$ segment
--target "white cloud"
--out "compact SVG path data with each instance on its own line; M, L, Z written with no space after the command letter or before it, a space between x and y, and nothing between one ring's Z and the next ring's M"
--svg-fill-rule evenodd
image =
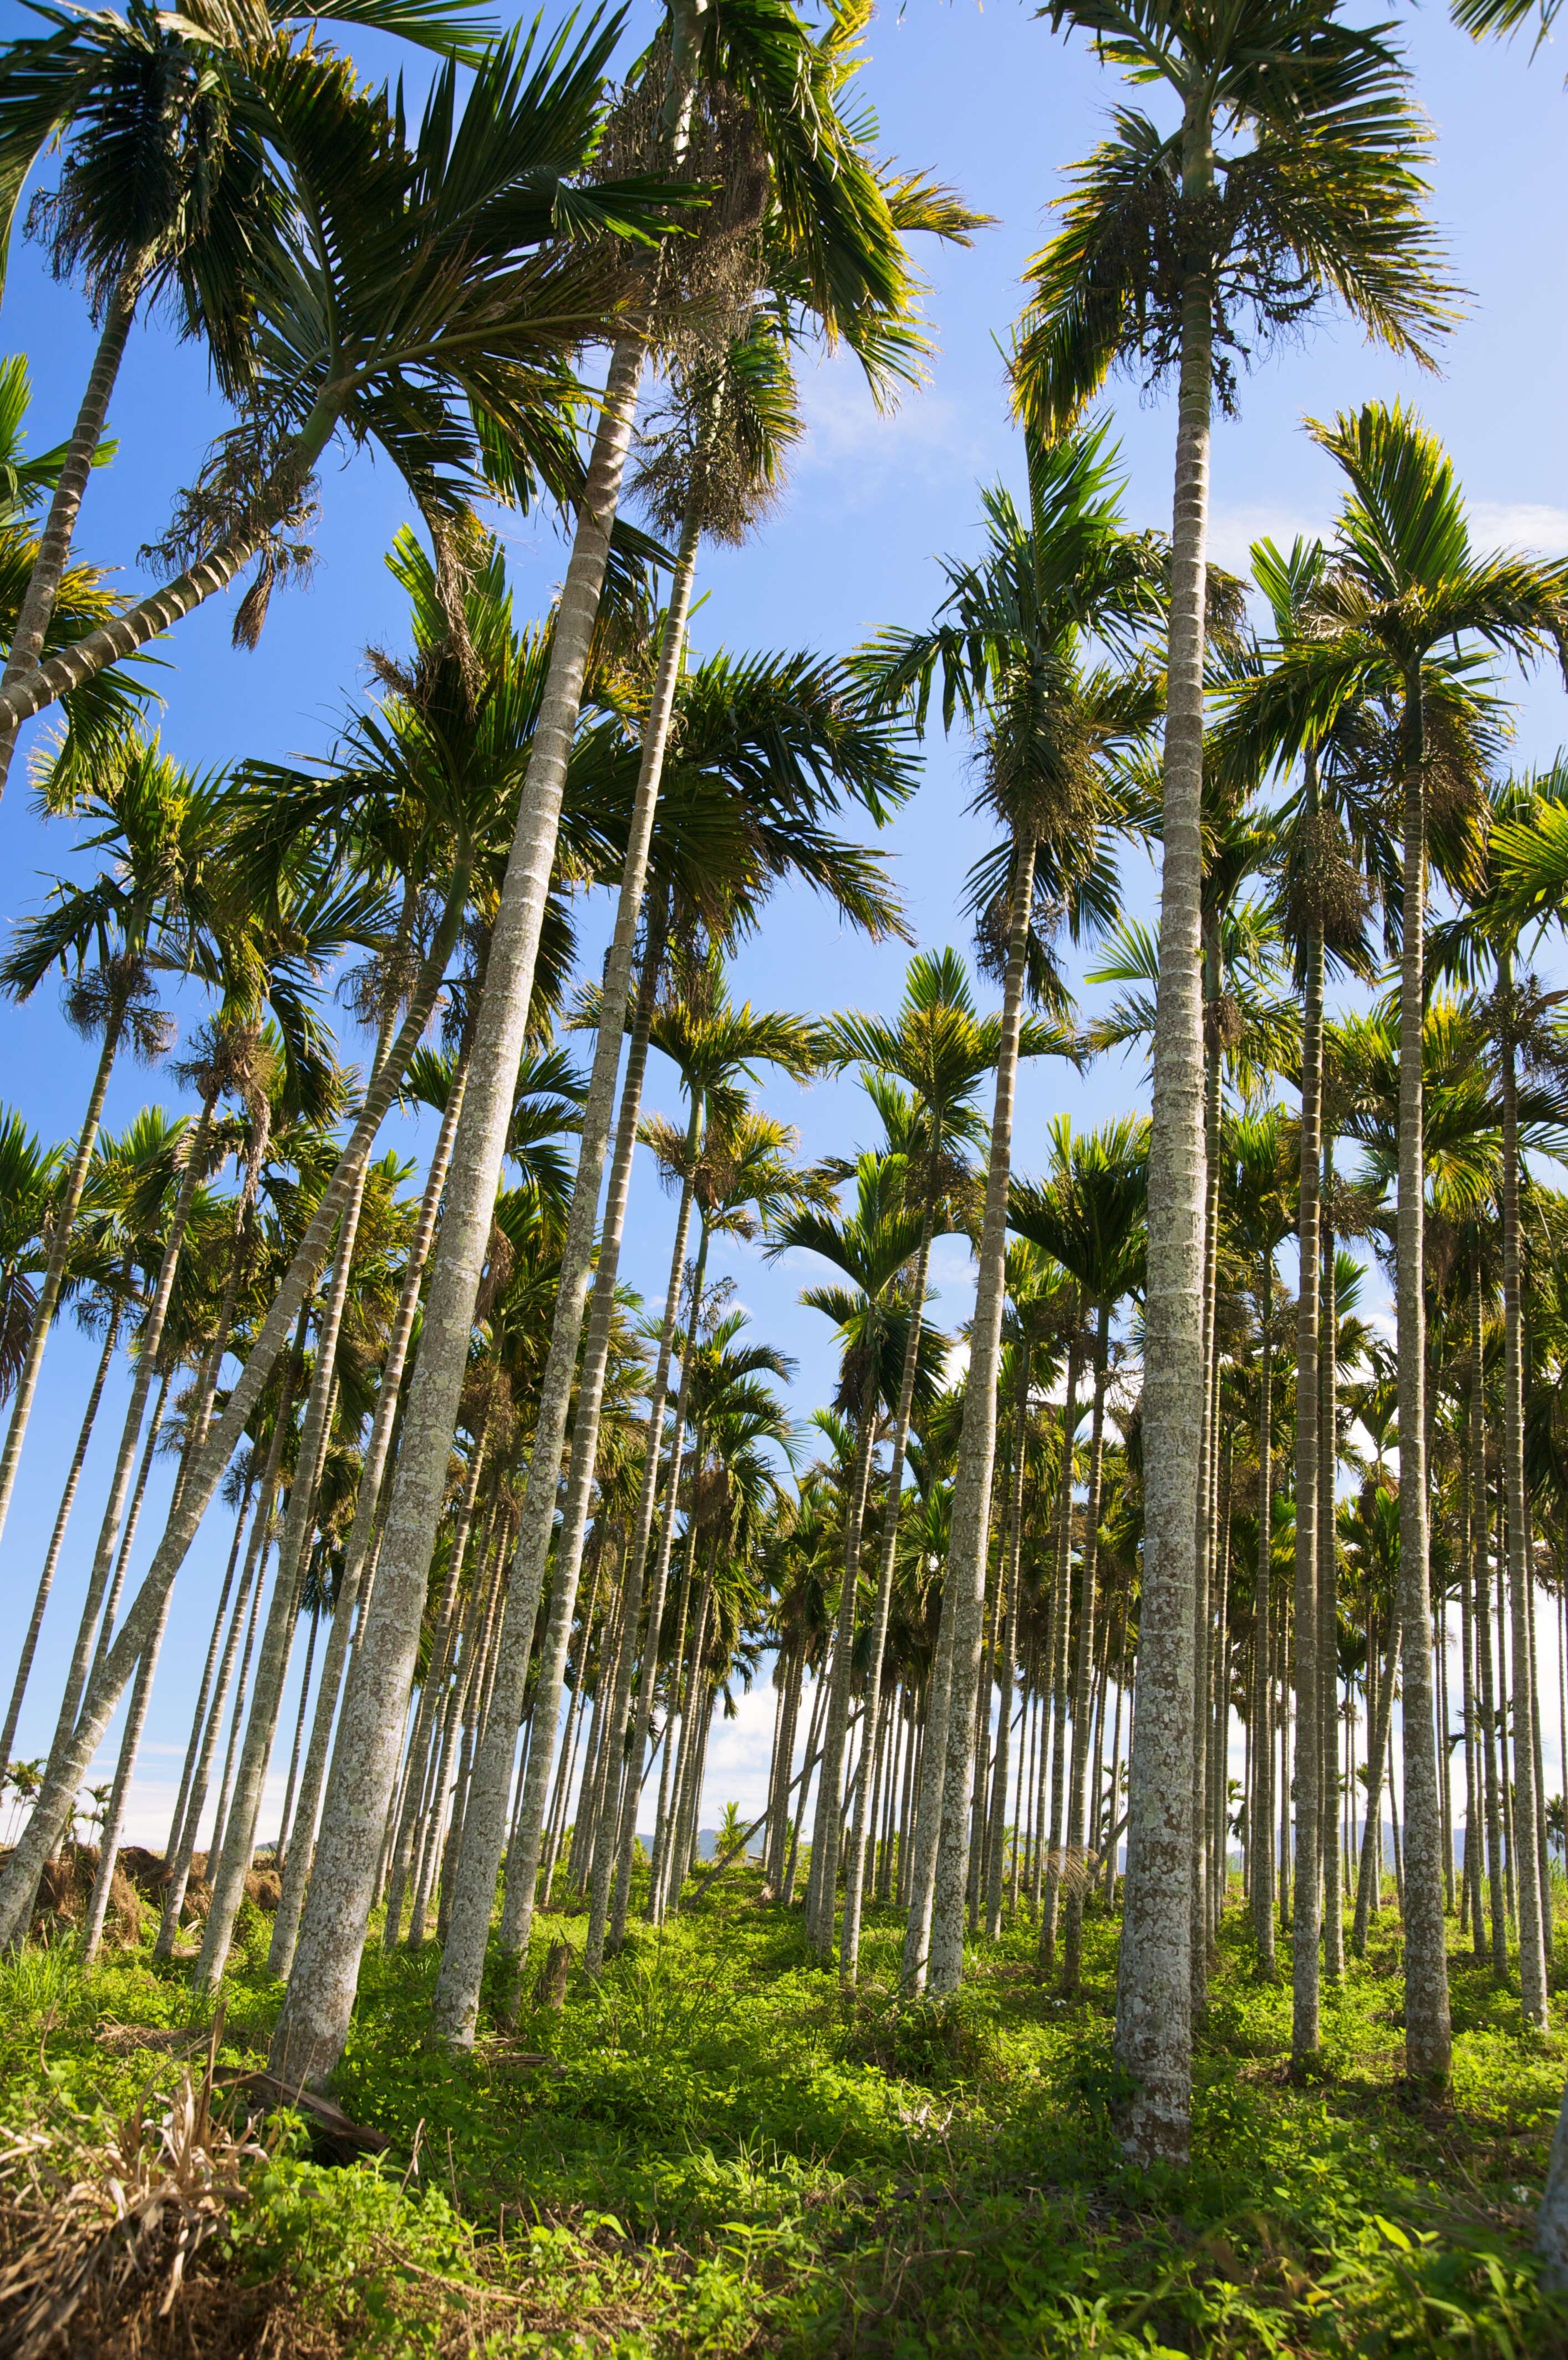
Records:
M955 473L966 477L996 465L1002 444L1002 418L998 400L996 438L976 432L974 409L958 405L932 388L909 392L895 411L878 412L855 364L841 357L828 362L802 381L801 408L809 428L796 468L798 480L831 474L842 504L853 508L867 506L891 483L951 482Z
M1294 539L1327 538L1328 520L1266 503L1219 505L1211 511L1208 551L1211 560L1232 573L1244 575L1250 572L1250 548L1258 541L1268 537L1287 552Z
M1483 551L1497 547L1521 548L1549 555L1568 553L1568 509L1546 504L1526 501L1504 502L1477 501L1470 505L1469 515L1472 540Z

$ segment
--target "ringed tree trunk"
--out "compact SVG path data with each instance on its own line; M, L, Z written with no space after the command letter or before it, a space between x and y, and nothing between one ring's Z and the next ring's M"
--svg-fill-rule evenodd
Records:
M1407 2072L1413 2083L1436 2092L1447 2085L1451 2062L1451 2028L1446 1956L1441 1822L1433 1712L1425 1398L1423 1058L1425 886L1424 726L1422 674L1419 659L1409 667L1405 693L1403 765L1403 936L1400 963L1397 1318L1399 1383L1400 1565L1399 1581L1401 1634Z
M1320 1219L1321 1307L1319 1338L1319 1422L1317 1521L1319 1605L1318 1667L1321 1741L1319 1789L1323 1923L1323 1972L1332 1984L1344 1979L1343 1886L1339 1804L1338 1638L1338 1579L1335 1492L1337 1457L1336 1393L1337 1316L1334 1238L1325 1220ZM1323 1161L1324 1175L1333 1179L1333 1141L1325 1139Z
M663 1587L658 1584L649 1603L649 1639L644 1649L644 1677L627 1751L623 1752L634 1666L637 1662L645 1570L656 1500L673 1338L678 1318L702 1108L701 1093L695 1096L686 1139L685 1168L665 1309L649 1398L648 1437L637 1514L625 1562L620 1636L610 1690L608 1740L612 1753L602 1827L596 1840L589 1889L589 1923L584 1957L586 1971L597 1974L603 1966L614 1884L615 1920L614 1948L623 1939L642 1764L652 1710L652 1668L663 1604Z
M1512 1034L1508 1031L1501 1048L1503 1161L1503 1283L1505 1327L1504 1435L1507 1502L1507 1544L1514 1687L1515 1766L1520 1982L1524 2023L1544 2032L1549 2008L1537 1826L1536 1754L1531 1697L1532 1558L1525 1487L1523 1420L1524 1383L1519 1238L1519 1163L1517 1062ZM1497 985L1506 1027L1511 1024L1512 956L1507 948L1499 949ZM1409 1798L1407 1773L1407 1890L1414 1884L1414 1818Z
M839 1609L833 1647L822 1775L812 1833L813 1878L816 1898L815 1918L807 1927L808 1940L823 1962L831 1961L833 1946L844 1751L850 1705L864 1522L876 1443L878 1354L873 1335L862 1392L857 1442L846 1509ZM863 1780L855 1816L860 1818L865 1786ZM868 1732L874 1727L868 1710L866 1725Z
M1115 2029L1115 2058L1134 2087L1122 2123L1125 2144L1134 2160L1186 2161L1191 2106L1193 1675L1199 1441L1203 1421L1205 1158L1201 947L1203 684L1214 297L1207 271L1192 270L1183 291L1163 781L1160 928L1154 1045L1144 1394L1146 1532L1138 1680L1130 1748L1127 1863ZM1202 202L1214 191L1212 124L1193 104L1183 132L1183 194Z
M975 1312L953 1499L946 1583L955 1604L951 1680L931 1918L930 1985L938 1994L956 1991L962 1979L972 1793L976 1743L975 1724L996 1437L996 1382L1006 1286L1006 1246L1012 1128L1036 856L1034 838L1015 836L1013 894Z
M673 1513L689 1393L683 1364L672 1439L670 1502L659 1535L648 1598L635 1721L625 1768L623 1792L613 1857L604 1867L604 1898L596 1917L591 1894L589 1951L593 1950L595 1922L601 1945L606 1940L603 1916L608 1912L608 1949L618 1951L624 1940L630 1899L635 1829L652 1718L663 1616L673 1539ZM679 1313L704 1100L696 1091L687 1131L685 1169L649 1409L648 1433L637 1512L627 1564L628 1601L624 1619L623 1662L617 1673L617 1692L627 1696L637 1639L637 1616L657 1501L670 1360ZM702 1223L693 1281L693 1329L706 1270L707 1229Z
M431 951L392 1049L375 1073L363 1108L321 1202L295 1253L241 1372L189 1474L146 1577L118 1634L93 1673L74 1727L46 1780L31 1817L0 1877L0 1950L17 1939L29 1920L38 1878L68 1824L74 1800L122 1692L158 1618L163 1592L172 1584L314 1283L390 1100L427 1023L454 943L467 892L466 874L454 879Z
M1098 1529L1102 1485L1110 1305L1101 1302L1095 1339L1090 1459L1083 1546L1080 1579L1080 1612L1073 1684L1073 1734L1066 1840L1072 1865L1066 1898L1063 1975L1063 1992L1075 1996L1081 1981L1083 1914L1089 1870L1083 1855L1086 1837L1091 1670L1094 1660Z
M103 1349L38 1586L0 1740L0 1766L10 1763L21 1708L29 1678L43 1619L55 1578L68 1524L119 1334L123 1306L116 1302L109 1320Z
M1069 1343L1062 1418L1063 1434L1057 1499L1058 1531L1050 1612L1049 1676L1051 1813L1044 1890L1037 1961L1042 1973L1054 1969L1065 1828L1066 1734L1071 1626L1071 1569L1073 1480L1078 1410L1080 1298L1073 1295L1074 1332ZM1045 1768L1042 1757L1042 1794Z
M263 1466L256 1510L229 1630L190 1785L178 1839L172 1849L169 1875L154 1955L172 1957L242 1628L245 1633L234 1719L209 1851L208 1869L214 1874L221 1851L238 1727L245 1707L250 1660L267 1560L271 1545L273 1513L282 1455L292 1420L294 1402L302 1371L305 1314L302 1308L292 1351L282 1380L273 1430Z
M913 1276L909 1329L893 1426L885 1514L878 1561L877 1585L873 1611L866 1700L866 1727L879 1728L883 1669L897 1554L898 1511L912 1410L935 1215L934 1198L926 1208ZM841 1979L850 1985L856 1980L868 1823L866 1788L864 1781L857 1797L845 1866L845 1884L841 1938Z
M255 1491L254 1472L245 1482L235 1519L234 1537L214 1616L209 1648L199 1688L184 1764L165 1848L166 1863L170 1871L154 1956L170 1956L185 1891L186 1874L179 1874L180 1896L170 1906L180 1849L202 1750L225 1632L229 1641L229 1655L224 1666L225 1682L241 1610L230 1607Z
M38 668L69 558L81 505L93 464L135 311L137 276L127 269L110 296L93 365L23 597L12 645L0 683L0 693L13 690ZM4 792L20 725L16 720L0 725L0 793Z
M683 530L643 747L615 933L604 979L593 1065L517 1550L502 1631L495 1691L500 1703L476 1749L435 2006L436 2037L462 2049L473 2046L485 1952L506 1833L512 1756L545 1569L554 1529L560 1470L574 1376L578 1384L572 1455L521 1804L507 1869L508 1896L522 1903L508 1913L508 1948L526 1957L564 1669L581 1571L641 1090L669 908L664 897L648 930L595 1273L593 1239L657 806L685 640L700 533L700 512L693 503ZM594 1289L579 1374L578 1349L591 1276Z
M268 1972L285 1981L291 1968L305 1891L313 1861L319 1808L353 1621L372 1546L387 1463L424 1276L467 1078L466 1054L454 1073L427 1179L417 1231L409 1250L396 1317L383 1365L371 1436L363 1464L354 1521L345 1548L343 1579L331 1629L315 1716L299 1789L295 1836L289 1844L269 1952Z
M241 1755L223 1857L218 1867L196 1980L199 1988L213 1989L222 1976L252 1856L315 1524L318 1490L330 1440L332 1417L337 1396L336 1361L339 1338L348 1295L366 1174L363 1167L344 1207L332 1280L318 1334L316 1357L282 1539L273 1599L263 1637L251 1714Z
M506 1147L563 795L630 436L642 352L628 339L614 348L571 562L563 587L540 712L492 936L463 1106L454 1142L447 1203L432 1265L424 1326L385 1524L376 1589L344 1714L358 1697L354 1744L337 1749L323 1816L332 1844L319 1848L292 1973L272 2046L274 2067L288 2081L317 2086L335 2066L347 2033L387 1815L397 1775L403 1713L415 1662L426 1575L441 1511L446 1467Z
M205 1098L191 1135L153 1295L137 1336L137 1363L117 1457L53 1743L51 1767L61 1758L69 1744L91 1668L96 1681L109 1643L114 1601L104 1612L105 1593L121 1540L136 1452L165 1325L210 1131L215 1093Z
M1319 1263L1323 1017L1324 951L1322 922L1314 916L1306 950L1298 1212L1300 1280L1297 1313L1295 1472L1294 1667L1297 1699L1295 1779L1297 1844L1292 1953L1292 2062L1299 2067L1316 2055L1321 2044L1319 1935L1321 1743L1323 1721L1318 1695L1319 1631L1317 1511L1319 1496ZM1316 762L1309 757L1306 797L1309 818L1317 816Z
M1273 1736L1276 1707L1272 1545L1273 1467L1272 1453L1272 1355L1270 1328L1273 1267L1271 1256L1264 1256L1260 1285L1259 1487L1258 1560L1255 1590L1255 1652L1254 1830L1249 1818L1255 1852L1251 1897L1260 1970L1271 1981L1276 1973L1275 1907L1278 1865L1274 1847L1273 1823L1275 1804Z
M103 1109L124 1021L125 1000L118 993L113 1002L77 1146L54 1220L48 1258L0 1460L0 1537L4 1533L45 1349L55 1317L78 1211L102 1118ZM4 786L5 748L0 745L0 790ZM9 1760L8 1743L0 1748L0 1764Z

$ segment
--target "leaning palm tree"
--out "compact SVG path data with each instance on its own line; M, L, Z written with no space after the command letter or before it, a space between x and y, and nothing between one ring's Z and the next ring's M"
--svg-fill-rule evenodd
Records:
M255 295L286 212L279 185L279 153L258 121L248 71L256 57L288 46L283 28L318 11L267 7L260 24L213 11L199 23L132 1L123 15L105 8L56 20L53 31L12 42L0 63L0 284L17 203L41 153L58 145L65 151L57 186L35 195L27 225L47 241L54 275L80 279L98 332L97 345L11 639L2 686L16 687L40 661L130 330L138 311L171 308L183 334L204 342L223 393L242 400L255 368ZM330 13L476 62L483 41L465 0L395 8L351 3ZM4 786L17 734L14 723L0 734L0 791Z
M1207 510L1214 394L1228 397L1245 314L1266 341L1332 295L1376 338L1421 360L1449 320L1419 170L1428 134L1409 101L1404 69L1381 34L1345 25L1332 0L1252 0L1217 16L1181 0L1059 0L1051 21L1081 28L1127 77L1163 84L1181 119L1168 132L1145 113L1122 109L1115 131L1080 169L1063 228L1029 267L1036 289L1018 354L1018 401L1042 432L1060 432L1119 364L1179 377L1171 611L1161 827L1163 851L1150 1197L1161 1209L1150 1230L1144 1410L1148 1528L1124 1937L1118 1962L1118 2060L1138 2086L1126 2112L1129 2139L1140 2154L1185 2155L1190 2100L1191 1929L1177 1930L1193 1881L1191 1761L1198 1456L1203 1427L1203 1054L1200 964Z
M920 1879L911 1911L917 1957L923 1960L931 1925L931 1981L937 1990L955 1989L961 1972L972 1785L1003 1301L1012 1114L1026 988L1051 989L1051 937L1066 923L1077 935L1111 921L1117 897L1105 840L1118 811L1105 762L1139 743L1158 712L1158 689L1143 669L1082 671L1079 650L1090 632L1113 653L1128 653L1163 611L1162 557L1151 536L1129 536L1121 525L1114 456L1100 428L1050 445L1026 435L1029 493L1026 516L1001 487L986 494L987 547L979 563L947 563L950 594L928 631L884 633L861 658L869 694L881 700L909 694L922 725L934 679L942 674L944 718L963 716L982 735L983 804L1005 827L1005 843L975 873L975 901L985 936L1004 976L1003 1024L980 1242L977 1299L944 1606L952 1668L945 1697L940 1678L929 1710L921 1823L941 1832L937 1854Z

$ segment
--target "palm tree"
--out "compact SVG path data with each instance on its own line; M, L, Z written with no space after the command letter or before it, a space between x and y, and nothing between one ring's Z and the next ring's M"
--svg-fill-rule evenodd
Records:
M92 762L90 778L73 764L69 809L94 825L82 848L102 857L102 869L90 887L56 880L50 910L23 924L0 969L0 991L25 1001L55 965L76 975L67 997L67 1015L78 1031L101 1033L101 1050L62 1201L36 1323L0 1461L0 1535L4 1532L46 1342L116 1054L124 1042L142 1062L150 1063L169 1048L170 1025L158 1010L148 970L153 964L187 965L193 901L202 898L203 871L219 849L230 806L221 775L191 773L164 755L158 743L131 739L105 749Z
M1249 312L1264 340L1332 294L1378 340L1420 359L1449 319L1421 211L1424 127L1408 102L1403 67L1379 34L1345 26L1330 0L1253 0L1217 17L1178 0L1060 0L1051 21L1081 28L1128 78L1161 82L1181 112L1171 132L1129 109L1080 171L1064 227L1029 267L1036 289L1017 355L1019 404L1042 433L1061 432L1119 364L1178 374L1171 612L1162 800L1160 951L1149 1193L1160 1212L1150 1228L1144 1412L1148 1540L1123 1942L1118 1964L1118 2060L1138 2086L1127 2110L1127 2135L1138 2154L1186 2154L1190 2090L1191 1931L1176 1932L1192 1888L1191 1760L1198 1453L1203 1428L1203 1055L1200 966L1207 512L1214 395L1229 396L1238 315Z
M1078 934L1114 914L1115 880L1103 842L1117 809L1100 765L1140 739L1156 713L1156 693L1144 672L1083 674L1076 659L1087 633L1125 654L1163 609L1160 557L1149 536L1127 536L1120 524L1114 454L1097 428L1050 446L1026 436L1030 502L1026 520L1003 488L986 494L987 549L979 564L945 562L951 592L929 631L883 633L861 659L871 694L881 699L911 694L921 726L935 673L942 672L944 715L984 728L985 782L980 800L1005 826L1005 847L976 873L975 900L1004 974L1003 1023L979 1254L978 1289L943 1617L951 1616L953 1674L945 1703L939 1684L929 1715L922 1819L942 1829L930 1891L916 1892L917 1954L923 1955L929 1919L932 1987L951 1991L961 1976L975 1731L996 1426L996 1388L1005 1287L1007 1196L1017 1060L1027 983L1044 989L1051 972L1044 944L1064 922Z
M1066 1840L1070 1857L1082 1849L1086 1836L1090 1683L1095 1640L1096 1538L1100 1523L1111 1319L1121 1298L1141 1285L1146 1248L1148 1127L1134 1117L1075 1138L1065 1117L1052 1124L1052 1174L1042 1186L1015 1183L1009 1193L1008 1227L1048 1256L1078 1284L1084 1310L1095 1319L1091 1438L1076 1643L1071 1689L1073 1747L1069 1777ZM1068 1886L1063 1988L1075 1993L1081 1974L1083 1881L1074 1875Z
M1344 472L1349 490L1335 530L1330 566L1313 603L1319 613L1313 638L1288 652L1277 669L1280 694L1297 705L1297 737L1323 734L1345 706L1381 692L1396 705L1399 727L1399 783L1402 872L1400 906L1398 1307L1400 1456L1400 1642L1406 1703L1401 1718L1405 1765L1408 2050L1411 2074L1421 2081L1445 2082L1450 2059L1441 1823L1432 1715L1425 1394L1423 1022L1429 813L1427 771L1434 750L1428 716L1478 646L1527 663L1554 646L1568 675L1568 568L1473 550L1460 487L1446 453L1419 420L1399 406L1372 405L1310 430Z
M974 1102L985 1074L994 1068L1002 1045L999 1018L979 1019L961 958L948 950L917 956L908 971L904 999L894 1022L848 1012L834 1017L824 1030L824 1050L830 1064L859 1063L888 1133L888 1146L907 1163L907 1193L921 1212L920 1238L909 1284L908 1333L893 1420L876 1598L871 1620L866 1710L868 1728L877 1724L899 1528L899 1506L921 1346L930 1254L938 1221L961 1221L970 1177L964 1149L981 1146L985 1130ZM865 1782L856 1796L855 1825L846 1868L841 1952L843 1980L853 1983L856 1975L866 1840ZM1020 1029L1019 1055L1035 1055L1060 1044L1053 1028L1026 1017Z
M885 1326L900 1283L920 1251L927 1227L917 1202L910 1203L909 1170L903 1156L869 1153L858 1157L853 1175L854 1210L844 1215L804 1207L776 1226L768 1250L776 1254L793 1250L808 1251L829 1262L849 1284L807 1288L800 1300L832 1318L846 1349L838 1407L854 1423L855 1454L845 1494L840 1598L827 1704L823 1758L812 1844L812 1886L816 1914L808 1916L807 1935L819 1957L831 1958L836 1896L844 1754L848 1718L864 1521L877 1434ZM867 1719L867 1744L876 1722Z
M10 690L37 669L59 596L88 475L100 458L103 427L136 311L171 305L183 333L205 342L223 390L243 400L255 367L251 334L257 275L268 267L283 209L276 150L256 118L249 71L256 53L289 46L277 37L305 12L286 5L265 12L272 40L218 14L199 27L133 0L123 16L106 9L58 22L53 32L11 43L0 66L0 277L20 195L42 152L59 143L66 149L58 186L35 196L27 225L47 240L55 276L81 278L100 336L27 582L1 685ZM331 13L476 62L481 42L467 5L355 5ZM14 723L0 733L0 790L4 786L17 733Z
M411 141L389 93L364 90L350 66L325 50L272 43L249 53L246 107L287 163L278 256L258 270L246 347L253 355L239 422L219 442L157 553L174 571L161 587L0 694L0 729L11 728L184 617L256 562L258 571L237 618L242 640L255 641L274 582L299 570L306 486L334 436L379 445L440 541L460 529L477 486L526 499L540 483L561 495L582 488L567 424L578 393L568 358L633 292L625 253L659 240L680 192L586 180L602 127L602 74L618 29L599 22L572 40L569 27L535 55L532 38L508 37L479 59L461 109L455 63L441 66Z
M412 1614L437 1516L451 1415L461 1382L468 1330L502 1153L494 1099L517 1065L572 741L599 606L644 351L641 334L626 334L613 346L547 677L539 750L530 764L497 912L474 1050L474 1083L454 1143L448 1199L432 1268L423 1340L388 1508L381 1572L382 1593L401 1604L376 1684L384 1694L397 1690L417 1634ZM836 21L819 45L788 14L771 15L762 45L766 71L757 73L751 27L712 13L704 24L680 0L665 67L653 160L682 166L690 134L695 75L731 80L754 115L801 292L830 324L864 309L871 334L877 320L905 315L909 280L887 196L835 108L845 65ZM319 1978L334 1985L329 2006L346 2028L350 1969L336 1957ZM617 1009L623 1005L637 916L633 900L623 912ZM639 180L632 205L618 208L619 226L661 225ZM380 1814L374 1808L353 1814L353 1841L373 1855ZM366 1774L390 1786L392 1732L363 1760ZM480 1943L490 1904L486 1888L483 1921L465 1909L465 1957ZM280 2056L296 2034L297 1995L280 2020L275 2045ZM317 1981L316 1968L302 1953L290 1986ZM359 1909L335 1909L332 1950ZM335 2057L341 2033L304 2042ZM495 1812L484 1811L474 1824L493 1835ZM477 1973L465 1969L459 1986L477 1988ZM605 41L593 49L594 71L609 51ZM519 1622L526 1609L520 1595L509 1601Z
M623 1003L631 971L613 949L601 995L595 1061L529 1471L529 1481L498 1671L504 1696L520 1688L552 1535L557 1564L540 1693L548 1703L570 1635L597 1447L597 1391L602 1382L648 1039L660 1043L654 1020L670 886L679 887L679 901L734 928L755 922L774 881L794 870L834 898L844 914L877 936L902 924L873 860L823 825L844 790L879 816L908 792L907 755L897 725L846 710L840 668L786 657L736 662L720 655L669 688L681 725L674 758L649 773L646 741L637 759L626 869L623 873L617 940L651 864L662 896L647 937L584 1349L578 1349L619 1043L603 1011ZM471 2039L501 1844L511 1763L496 1722L490 1747L475 1765L472 1855L459 1866L438 2016ZM632 752L598 729L584 736L583 777L600 775L604 793L631 785ZM548 1758L533 1766L514 1858L527 1871L532 1811L543 1809ZM575 1378L576 1412L563 1525L555 1533L556 1493L569 1400ZM667 772L666 803L657 814L649 798ZM635 1547L630 1581L636 1590L641 1575ZM603 1885L604 1828L596 1836ZM591 1914L591 1946L601 1920Z

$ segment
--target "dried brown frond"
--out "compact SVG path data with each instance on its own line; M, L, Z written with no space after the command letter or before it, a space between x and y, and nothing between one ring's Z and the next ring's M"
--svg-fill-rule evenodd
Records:
M115 2349L114 2322L127 2330L118 2348L130 2352L135 2321L168 2318L179 2298L191 2261L244 2193L244 2169L266 2151L212 2114L212 2062L222 2019L215 2019L204 2073L195 2080L187 2066L167 2099L150 2093L103 2137L80 2138L81 2118L72 2116L55 2127L9 2135L0 2155L0 2341L12 2360L46 2360L53 2353Z

